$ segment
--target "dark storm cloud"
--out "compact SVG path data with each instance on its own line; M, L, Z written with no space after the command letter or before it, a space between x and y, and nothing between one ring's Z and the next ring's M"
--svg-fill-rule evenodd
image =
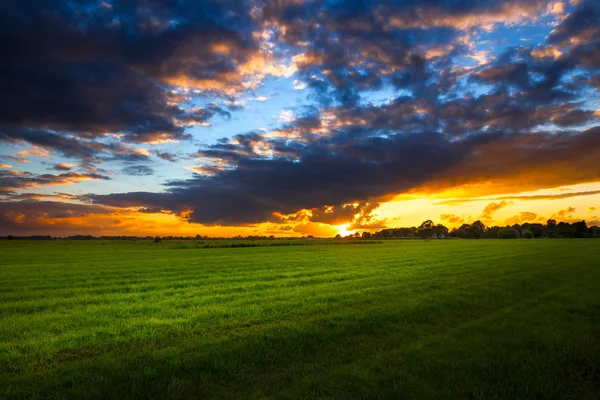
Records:
M143 165L132 165L126 167L122 169L122 173L127 174L125 175L140 176L146 176L153 175L155 171L151 168L147 166Z
M372 136L373 131L340 131L305 144L277 139L265 139L253 134L245 141L236 138L234 143L220 143L199 152L200 156L235 164L235 168L219 170L212 175L198 175L192 179L169 182L165 193L151 193L143 192L88 196L96 203L119 207L141 206L179 212L190 210L189 221L212 225L251 224L274 219L273 213L287 215L302 209L314 210L314 221L332 222L351 221L358 210L353 206L345 208L344 204L352 203L359 199L375 198L418 188L444 189L467 183L478 183L517 177L530 180L540 187L550 187L578 180L582 182L600 179L600 165L590 161L600 159L600 128L592 128L578 135L571 132L551 133L538 132L526 135L499 132L468 135L462 140L438 133L396 134L385 136ZM254 149L271 147L275 152L270 156L261 155ZM330 219L322 205L336 205Z
M251 22L244 2L234 1L205 1L199 2L159 1L139 2L117 1L104 3L93 1L78 2L76 7L70 2L59 0L26 2L9 0L2 3L0 15L0 46L3 56L0 73L3 78L0 82L0 139L29 140L27 131L44 132L55 136L54 144L65 154L72 154L74 149L61 134L72 134L89 139L104 137L107 132L123 132L125 140L133 142L151 142L169 139L181 140L190 137L185 131L186 126L206 122L216 115L228 116L228 112L215 105L202 108L186 105L189 94L171 90L171 85L185 84L198 90L219 93L240 85L242 77L238 67L258 50L249 31Z
M313 142L309 147L293 143L288 146L275 140L272 144L284 151L282 157L266 158L254 153L248 142L258 143L259 138L254 136L237 145L221 144L210 147L198 154L207 157L219 157L236 163L236 169L223 170L212 176L197 175L194 179L169 182L167 193L130 193L110 195L89 195L93 202L121 207L141 206L179 211L193 210L188 219L192 222L226 225L239 224L250 224L273 219L272 213L289 214L301 209L317 209L326 204L337 205L408 189L420 184L438 173L438 165L431 160L448 165L457 164L470 148L469 142L453 143L446 136L434 133L414 135L396 135L385 138L366 136L347 143L343 132L332 137ZM353 208L347 215L354 214L358 211Z

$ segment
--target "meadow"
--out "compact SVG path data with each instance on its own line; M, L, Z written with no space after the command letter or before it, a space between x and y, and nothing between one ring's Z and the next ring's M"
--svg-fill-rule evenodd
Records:
M192 242L112 241L0 241L0 399L316 399L600 399L600 239L548 239L544 240L436 240L386 241L369 245L332 245L315 241L309 245L208 248Z

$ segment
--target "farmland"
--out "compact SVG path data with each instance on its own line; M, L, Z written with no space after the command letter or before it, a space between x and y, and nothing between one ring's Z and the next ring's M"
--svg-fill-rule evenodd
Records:
M94 399L273 398L508 399L599 399L600 391L600 239L550 240L438 240L388 241L366 245L333 245L316 241L310 245L210 248L185 242L119 241L0 241L0 398L15 399L89 398Z

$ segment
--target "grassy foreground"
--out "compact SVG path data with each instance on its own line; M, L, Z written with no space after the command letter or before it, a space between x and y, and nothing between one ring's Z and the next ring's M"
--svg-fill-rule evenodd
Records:
M348 399L600 399L600 240L556 240L395 241L365 246L304 246L204 249L184 249L169 243L133 242L0 242L0 398L175 399L309 398Z

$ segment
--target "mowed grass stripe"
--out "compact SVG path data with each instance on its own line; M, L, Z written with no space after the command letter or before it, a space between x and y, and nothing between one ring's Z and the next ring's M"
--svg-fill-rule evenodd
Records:
M174 272L174 276L167 279L165 274L160 274L157 270L154 279L132 284L128 281L142 274L153 274L152 264L125 276L121 276L109 274L102 275L104 278L101 285L95 285L91 290L89 285L81 286L81 291L102 293L106 289L112 290L116 287L125 285L129 285L128 290L137 285L143 285L148 282L160 282L161 284L154 287L150 287L147 289L153 289L163 286L168 286L172 282L180 282L179 286L183 285L186 281L191 282L201 281L205 284L211 284L212 279L224 286L229 286L235 283L254 281L275 280L272 274L271 268L265 269L264 274L260 274L261 268L257 266L257 270L253 270L251 265L249 270L236 269L237 273L249 272L253 274L250 277L246 276L231 278L223 278L227 275L219 275L206 279L211 275L201 276L199 278L197 271L187 272L179 270ZM37 292L50 295L63 297L67 295L77 296L79 292L71 290L78 287L77 283L83 279L79 279L72 285L67 288L63 287L53 290L37 290L52 288L48 285L37 287L32 285L28 285L28 290L24 295L31 295L35 296ZM373 273L373 269L392 267L403 268L406 266L416 266L418 259L410 260L405 260L405 264L396 265L372 266L365 270L365 273ZM316 269L309 272L296 273L296 275L291 277L300 276L325 275L330 271L320 271ZM482 257L479 255L475 255L470 257L462 257L460 262L471 262L473 259ZM190 268L201 269L206 266L200 265L190 265L186 270ZM346 270L348 266L341 266L335 270ZM447 262L444 260L436 260L439 262ZM13 286L13 291L18 290ZM11 299L7 295L6 300ZM8 288L6 292L12 291ZM379 260L384 262L384 259ZM101 278L96 278L100 281Z
M11 329L1 328L3 347L9 350L4 361L8 367L0 383L7 382L9 396L47 395L58 389L67 397L77 397L86 386L98 398L138 397L181 398L202 394L220 398L237 398L292 393L308 397L313 393L325 398L335 392L337 385L308 371L334 370L347 364L369 376L369 359L381 352L402 354L424 338L476 321L537 296L542 298L597 279L596 257L598 246L595 241L517 241L508 243L509 253L500 241L390 243L369 247L366 252L340 250L334 253L297 251L290 247L282 248L281 265L262 258L266 252L251 252L260 248L218 250L223 251L242 251L237 264L229 266L176 266L182 270L202 268L237 271L249 279L256 278L252 268L278 276L284 271L316 271L327 263L339 263L340 268L328 268L333 275L347 272L349 279L332 282L300 278L284 279L280 278L248 281L224 298L211 297L211 292L228 286L215 281L197 280L203 285L200 293L185 285L179 288L157 285L150 292L115 295L107 294L101 310L75 303L71 314L66 310L29 315L15 314L1 322L15 322ZM121 257L121 268L131 264L130 279L148 272L143 266ZM27 325L28 316L32 341L5 340ZM68 315L78 315L93 325L74 328L67 319ZM305 386L288 382L296 373L301 375L310 385ZM211 308L201 303L208 298L219 300ZM271 285L285 282L301 284L289 287ZM586 317L583 322L588 327L598 321ZM592 346L588 353L595 356L597 348ZM373 264L365 269L364 259ZM128 284L119 280L116 286Z
M230 325L227 327L229 330L234 329L236 328L235 324L234 326ZM434 314L430 314L430 316L434 316L435 318L435 315ZM411 299L411 301L413 301L416 299ZM432 299L430 298L429 300L431 301Z
M179 308L210 305L217 299L221 302L234 300L241 297L251 302L255 292L260 293L258 300L262 297L266 297L274 292L278 292L280 287L290 288L308 285L312 286L336 284L350 279L341 279L342 276L356 276L349 284L353 285L362 282L366 287L374 285L384 288L391 284L381 284L371 276L361 275L365 278L358 278L359 274L342 273L344 274L325 275L322 281L311 280L307 281L289 280L280 280L278 284L250 284L229 288L225 285L226 289L203 286L200 291L196 285L189 287L185 284L181 289L177 289L170 285L160 291L147 288L138 291L142 293L152 292L147 296L159 295L164 297L164 306L171 302L179 302ZM67 299L61 298L50 303L40 301L18 302L10 302L3 306L5 312L15 311L19 314L38 311L47 312L53 309L60 311L65 307L71 309L73 305L86 306L96 306L103 304L110 308L111 303L122 302L128 305L134 304L138 301L144 301L149 299L141 296L129 287L126 295L112 295L111 292L106 293L102 292L97 296L85 296ZM184 303L186 297L203 301L197 303ZM231 292L235 296L219 296ZM411 286L420 286L413 279ZM102 310L96 307L93 311L97 312ZM466 273L463 273L460 279L464 279ZM392 284L396 284L393 280L387 279ZM162 304L153 303L154 306L161 306ZM268 300L277 300L270 297ZM486 271L481 273L490 274ZM474 274L478 272L470 271ZM182 295L187 293L187 297Z
M180 305L174 309L180 308L183 308L192 307L195 305L193 304L182 304L184 305ZM254 299L250 298L250 299L245 301L240 304L242 305L247 304L249 301L250 303L254 301ZM165 307L165 309L169 309L170 304L169 303L171 300L166 300ZM95 315L97 315L100 310L98 308L94 308L93 310ZM158 307L154 307L160 310L161 306L160 304ZM130 304L137 304L134 302L130 302ZM246 296L241 298L246 299ZM255 299L258 300L262 300L259 298ZM132 311L137 312L135 309ZM271 300L276 300L274 299L268 299ZM172 299L175 301L176 301L176 299ZM23 317L26 318L28 317Z

